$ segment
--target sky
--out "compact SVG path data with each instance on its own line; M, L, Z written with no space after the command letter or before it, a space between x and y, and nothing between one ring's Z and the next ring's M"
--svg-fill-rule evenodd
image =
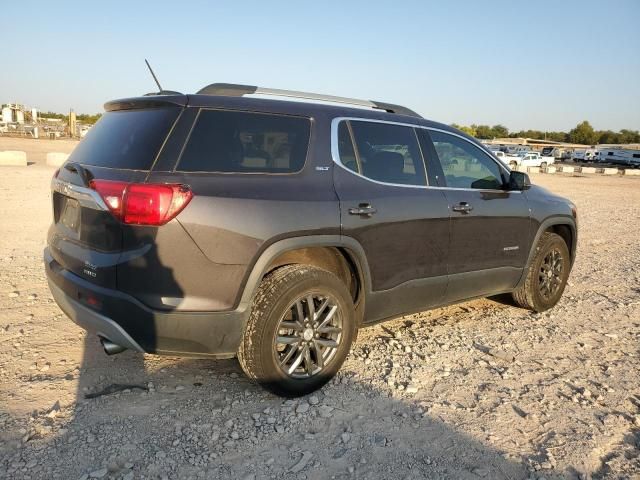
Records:
M0 49L0 103L17 102L46 111L89 113L101 112L105 100L134 96L157 90L143 60L148 57L163 87L191 94L209 83L224 82L306 91L389 102L407 106L430 119L446 123L504 125L510 129L567 130L586 119L597 129L640 129L640 0L432 1L244 1L240 2L192 1L37 1L20 2L0 0L3 40Z

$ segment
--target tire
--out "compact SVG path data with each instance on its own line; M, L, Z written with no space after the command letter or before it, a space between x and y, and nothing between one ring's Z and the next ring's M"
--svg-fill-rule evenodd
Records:
M286 397L298 397L319 389L335 375L342 365L356 336L357 326L353 301L348 289L341 280L330 272L309 265L288 265L279 268L264 278L256 293L238 352L238 359L243 370L248 377L275 394ZM315 323L310 320L309 296L313 307ZM327 303L323 311L322 306L326 299Z
M547 168L548 165L547 162L541 162L540 167L543 168Z
M549 232L544 232L538 242L534 257L527 271L524 283L512 293L513 299L520 307L539 312L552 308L560 300L566 285L570 268L570 256L568 248L563 238L556 234ZM552 273L548 274L550 268Z

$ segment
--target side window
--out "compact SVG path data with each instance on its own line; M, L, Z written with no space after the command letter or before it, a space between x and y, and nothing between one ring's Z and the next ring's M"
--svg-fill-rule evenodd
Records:
M429 133L442 166L448 187L455 188L494 189L502 189L503 185L501 170L497 163L480 149L471 143L459 137L436 131L430 131Z
M362 175L371 179L383 182L406 185L426 185L424 165L414 128L390 124L361 121L350 121L356 146Z
M306 118L280 115L216 110L201 110L177 168L179 171L202 172L269 173L292 173L300 171L304 165L307 153L310 133L310 120Z
M359 172L357 161L348 125L346 121L342 121L339 125L338 132L338 142L340 162L347 168L355 172Z

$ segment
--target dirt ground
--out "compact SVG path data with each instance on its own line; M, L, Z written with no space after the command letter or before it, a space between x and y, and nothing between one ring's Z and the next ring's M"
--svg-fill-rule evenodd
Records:
M66 139L58 139L54 140L41 138L37 139L18 137L9 137L0 135L0 151L11 150L25 151L27 154L27 161L29 164L46 165L46 154L54 152L65 153L71 153L78 143L78 140Z
M104 355L96 338L88 337L61 313L48 293L41 258L51 214L49 182L53 169L37 165L24 168L0 168L0 478L73 479L77 478L374 479L467 479L640 478L640 178L537 175L532 180L570 198L578 205L580 229L579 251L566 293L557 307L543 314L532 314L508 304L505 299L476 301L409 316L363 330L339 376L317 394L291 402L268 394L245 378L235 360L215 361L157 357L127 352L111 357ZM114 384L130 385L126 390L89 399L84 396ZM499 356L486 355L475 344L495 349Z

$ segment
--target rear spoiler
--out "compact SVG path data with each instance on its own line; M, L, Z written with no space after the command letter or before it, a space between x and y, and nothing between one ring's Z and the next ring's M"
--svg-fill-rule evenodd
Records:
M137 97L118 99L105 103L104 106L105 111L113 111L137 109L152 108L156 108L166 106L172 106L185 107L188 103L188 96L183 94L167 95L147 95L143 97Z

